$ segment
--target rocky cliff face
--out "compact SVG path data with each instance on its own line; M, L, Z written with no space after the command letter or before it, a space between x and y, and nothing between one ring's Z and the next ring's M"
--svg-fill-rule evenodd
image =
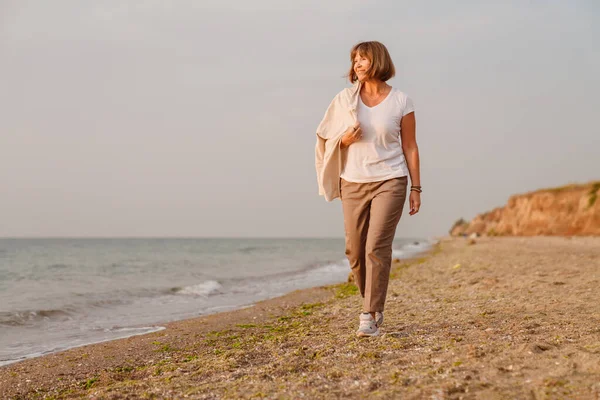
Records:
M600 181L579 185L570 185L558 188L546 189L510 197L505 206L477 216L470 222L460 220L455 223L450 232L451 235L460 235L476 233L483 235L511 235L522 236L545 235L600 235Z

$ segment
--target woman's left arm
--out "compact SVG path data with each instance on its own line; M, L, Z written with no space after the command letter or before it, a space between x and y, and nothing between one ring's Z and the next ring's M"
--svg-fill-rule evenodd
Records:
M416 138L416 122L414 112L411 112L403 117L401 121L401 133L402 147L409 171L411 181L411 185L420 186L420 164L419 153ZM420 193L416 191L410 191L409 201L410 207L410 215L414 215L419 211L421 203Z

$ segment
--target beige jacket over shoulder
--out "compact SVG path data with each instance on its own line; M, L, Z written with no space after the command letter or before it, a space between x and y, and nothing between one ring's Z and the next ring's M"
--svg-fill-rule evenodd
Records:
M345 150L341 150L341 138L348 128L353 126L357 120L357 109L361 83L357 82L354 86L344 89L336 95L330 104L316 132L317 139L315 153L315 158L319 195L323 195L328 202L340 197L340 178L345 160Z

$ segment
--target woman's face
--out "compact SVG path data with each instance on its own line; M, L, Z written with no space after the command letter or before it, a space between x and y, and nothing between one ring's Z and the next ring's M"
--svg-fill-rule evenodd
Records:
M366 73L369 69L371 67L371 63L369 59L357 52L357 53L354 59L354 70L357 76L359 81L362 82L366 79Z

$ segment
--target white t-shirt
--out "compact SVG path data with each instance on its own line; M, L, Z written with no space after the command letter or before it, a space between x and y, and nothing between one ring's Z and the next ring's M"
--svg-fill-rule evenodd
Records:
M362 138L348 147L346 162L341 177L346 181L359 183L380 181L405 176L409 174L401 143L401 129L400 122L403 116L415 110L412 101L406 94L393 87L387 97L377 105L373 107L367 107L359 96L357 112L358 120L362 129Z

